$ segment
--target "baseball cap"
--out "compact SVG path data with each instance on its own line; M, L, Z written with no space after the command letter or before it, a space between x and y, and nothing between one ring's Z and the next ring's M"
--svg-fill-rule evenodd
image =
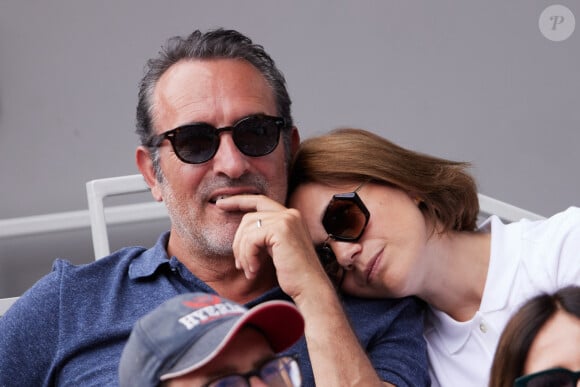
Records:
M250 309L227 299L209 293L187 293L175 297L165 302L136 322L122 353L119 368L119 381L121 387L134 386L157 386L161 381L184 375L205 365L217 356L243 326L251 325L262 332L276 353L283 351L291 346L302 337L304 330L304 321L298 309L290 302L278 300L264 302Z

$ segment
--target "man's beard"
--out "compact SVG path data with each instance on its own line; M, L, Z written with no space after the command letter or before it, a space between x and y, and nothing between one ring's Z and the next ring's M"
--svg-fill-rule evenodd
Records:
M230 222L224 223L212 222L208 215L201 212L202 207L190 206L191 198L178 196L163 176L161 183L162 193L172 224L172 230L177 233L191 254L201 254L209 258L233 258L233 243L235 235L243 214L239 212L238 216L232 213ZM218 188L240 186L254 186L262 193L267 193L267 185L264 178L260 176L249 176L239 180L223 179L219 181L215 181L200 188L197 193L196 197L207 201L212 192Z

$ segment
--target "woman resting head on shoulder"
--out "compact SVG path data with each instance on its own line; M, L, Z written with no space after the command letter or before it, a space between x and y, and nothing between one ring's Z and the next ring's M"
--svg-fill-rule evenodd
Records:
M580 287L570 286L551 294L544 294L536 296L524 304L508 323L500 339L493 363L489 387L575 387L580 385Z
M577 261L580 248L580 208L572 207L547 219L536 221L523 220L505 224L495 215L477 225L479 206L476 183L468 171L470 164L442 159L403 148L373 133L359 129L339 129L324 135L307 139L301 143L291 165L288 204L299 211L315 246L320 260L328 275L342 293L369 298L392 298L416 296L428 303L425 319L424 337L427 343L432 386L487 386L494 353L503 328L517 307L543 289L550 292L569 285L580 285L580 266Z
M430 252L443 249L455 249L451 236L466 231L476 239L475 231L479 207L475 180L465 171L470 167L469 163L446 160L405 149L373 133L357 129L339 129L328 134L303 141L292 165L289 189L289 206L301 211L322 260L327 257L329 265L328 274L344 292L365 297L399 297L417 295L436 305L438 300L425 285L429 284L434 264L439 268L446 264ZM481 258L471 256L469 265L473 267L473 260L481 260L483 264L475 267L486 272L486 248L482 248ZM478 275L481 287L485 276Z

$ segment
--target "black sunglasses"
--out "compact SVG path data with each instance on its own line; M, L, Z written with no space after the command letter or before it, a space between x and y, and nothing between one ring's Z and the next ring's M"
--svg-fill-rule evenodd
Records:
M195 164L203 163L213 158L218 150L220 142L220 134L227 131L231 131L233 140L238 149L245 155L253 157L265 156L273 151L279 143L280 131L286 125L283 118L259 114L249 116L241 119L232 126L217 128L207 123L195 123L182 126L152 137L147 146L152 147L159 147L165 139L169 140L177 157L184 163Z
M352 192L335 194L330 201L325 210L322 219L322 225L329 236L322 245L316 247L316 251L321 262L327 274L335 286L339 289L344 279L345 270L338 262L334 253L328 243L329 239L340 241L355 242L361 237L365 230L370 218L370 213L357 193L367 182L363 182Z
M575 387L580 377L580 371L574 372L564 368L553 368L547 370L519 377L514 381L514 387Z

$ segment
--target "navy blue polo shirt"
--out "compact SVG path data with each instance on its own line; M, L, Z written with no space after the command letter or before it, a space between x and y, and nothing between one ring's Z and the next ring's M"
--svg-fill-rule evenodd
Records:
M163 233L153 248L131 247L122 249L106 257L85 265L74 265L58 258L53 265L53 270L26 292L0 320L0 386L118 386L118 364L123 347L135 321L171 297L186 292L216 292L194 275L174 257L168 258L165 247L170 233ZM422 305L413 298L397 300L379 300L361 299L343 296L344 308L363 347L382 378L398 386L427 386L429 382L426 348L422 334ZM304 338L286 352L298 355L305 380L304 386L315 386ZM250 307L265 301L275 299L292 300L277 286L246 305Z

